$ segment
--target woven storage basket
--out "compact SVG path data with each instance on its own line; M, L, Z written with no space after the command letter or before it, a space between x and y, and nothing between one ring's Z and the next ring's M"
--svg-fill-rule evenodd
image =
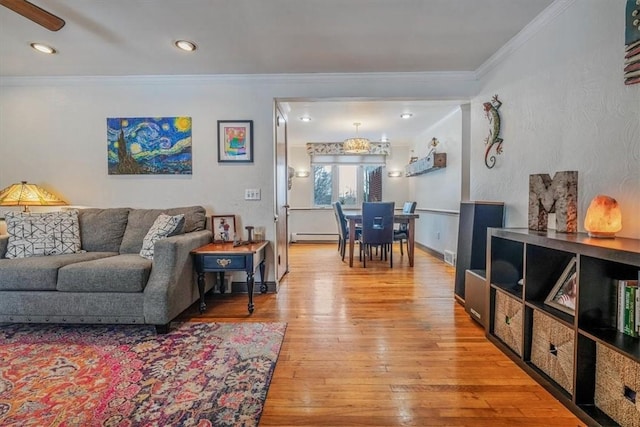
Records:
M494 333L498 337L508 346L519 355L522 355L523 311L523 303L499 291L497 291L495 295Z
M573 364L574 352L575 335L573 330L539 311L534 309L533 318L533 333L531 355L531 362L544 372L563 388L571 394L573 394L574 362Z
M623 427L640 427L640 390L640 364L597 342L596 359L596 366L595 405ZM639 394L636 400L635 392Z

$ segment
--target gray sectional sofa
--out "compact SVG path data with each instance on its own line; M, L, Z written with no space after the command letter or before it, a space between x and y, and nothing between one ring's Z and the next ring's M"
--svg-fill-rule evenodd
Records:
M167 332L169 322L199 298L190 251L212 241L212 233L206 229L206 213L204 207L195 206L163 210L119 208L101 209L82 209L77 212L81 250L75 253L6 259L8 236L0 236L0 322L7 323L96 323L155 324L159 332ZM140 253L145 236L160 213L171 215L184 214L184 225L178 234L158 240L153 245L153 259L145 259ZM213 286L207 283L206 291Z

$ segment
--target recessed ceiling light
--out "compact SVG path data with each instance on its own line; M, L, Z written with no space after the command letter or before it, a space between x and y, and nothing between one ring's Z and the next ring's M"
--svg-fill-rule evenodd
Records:
M306 122L310 122L312 120L311 117L307 116L303 116L299 118L301 121Z
M50 54L54 54L57 52L54 48L44 44L38 43L31 43L30 46L34 49L40 52Z
M179 40L175 42L175 46L176 46L180 49L188 52L195 51L197 48L196 44L190 41L184 40Z
M399 116L403 119L407 119L412 117L414 115L411 113L404 113Z

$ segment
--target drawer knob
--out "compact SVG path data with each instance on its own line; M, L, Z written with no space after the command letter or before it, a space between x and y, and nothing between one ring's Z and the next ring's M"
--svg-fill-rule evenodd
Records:
M217 259L216 261L219 266L224 267L222 268L229 266L227 265L231 264L231 259Z

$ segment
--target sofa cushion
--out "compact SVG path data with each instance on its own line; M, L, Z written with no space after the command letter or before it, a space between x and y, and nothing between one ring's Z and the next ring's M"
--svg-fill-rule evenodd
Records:
M148 259L153 259L154 247L156 241L179 233L183 228L184 224L184 214L172 216L160 214L147 233L143 240L143 245L139 255Z
M118 252L125 232L130 208L112 208L106 209L90 208L88 209L81 209L78 214L82 249L87 251L110 252Z
M148 280L151 271L152 261L145 259L136 254L121 255L68 265L61 268L58 272L57 290L65 292L142 292Z
M120 254L139 254L142 248L144 238L156 219L160 214L164 214L173 216L181 214L185 215L185 224L182 233L187 233L204 229L206 222L206 210L201 206L192 206L190 207L185 207L162 210L160 209L134 209L130 211L126 228L120 250Z
M58 277L58 269L64 266L79 262L88 261L103 258L112 257L118 255L116 252L88 252L82 253L36 257L9 259L0 259L0 291L21 291L55 290Z
M78 211L74 209L66 211L39 213L7 212L5 216L9 238L5 256L10 259L37 256L68 254L76 253L81 249L78 216Z

